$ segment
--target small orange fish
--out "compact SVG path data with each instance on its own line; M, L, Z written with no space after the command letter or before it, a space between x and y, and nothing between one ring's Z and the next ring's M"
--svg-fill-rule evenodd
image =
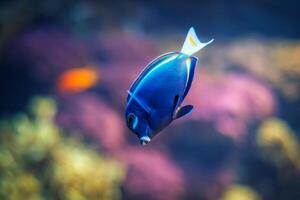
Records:
M67 93L80 92L84 90L88 89L92 87L97 83L99 79L99 75L96 69L92 68L84 67L80 68L73 68L64 72L59 76L57 81L57 85L56 85L59 92Z

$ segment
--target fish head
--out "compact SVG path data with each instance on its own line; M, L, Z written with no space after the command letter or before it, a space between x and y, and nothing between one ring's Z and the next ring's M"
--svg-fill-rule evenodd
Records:
M151 129L148 120L149 117L147 112L133 101L127 105L127 108L125 114L126 119L126 123L128 127L139 139L141 144L145 145L151 141L153 131Z

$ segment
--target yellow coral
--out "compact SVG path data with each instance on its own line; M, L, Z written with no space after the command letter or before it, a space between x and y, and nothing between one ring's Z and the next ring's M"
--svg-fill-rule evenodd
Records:
M256 138L257 145L262 148L264 155L265 159L271 160L278 166L284 165L289 162L299 167L299 145L296 137L292 130L288 126L286 123L279 119L272 118L265 121L261 126L258 131Z
M16 134L16 141L18 144L20 153L26 154L28 156L33 160L38 161L44 159L51 150L58 144L61 139L60 137L59 128L55 124L53 120L56 111L56 107L53 100L47 98L37 97L30 102L30 107L33 115L33 119L30 119L27 115L23 114L19 114L14 120L14 131Z
M270 83L284 95L292 100L299 99L300 89L299 85L300 71L300 43L296 41L272 42L268 42L253 40L246 41L241 41L233 43L228 46L224 47L226 53L224 53L225 59L222 59L222 52L219 57L221 57L219 65L224 67L224 64L230 66L233 64L245 69L260 79Z
M54 160L53 167L53 183L64 190L64 198L67 199L114 199L119 198L119 192L115 184L122 180L124 175L123 172L124 170L121 164L110 159L100 158L96 151L87 148L74 139L58 147L53 153Z
M2 179L0 183L0 195L1 199L14 200L27 199L38 200L43 199L41 195L40 187L40 183L39 182L34 175L24 171L19 171L18 173L16 170L13 174L9 173L4 174L4 177L2 174Z
M43 97L37 96L39 97L34 97L31 101L29 105L29 108L31 112L36 118L48 120L52 120L55 114L57 109L56 104L54 100L50 98Z
M271 50L272 59L274 63L273 67L280 68L278 69L285 70L289 75L294 76L299 76L300 74L300 56L299 58L300 52L300 43L295 42L289 43L285 42L287 43L281 43L274 45L274 46Z
M250 188L245 186L239 185L231 185L224 193L222 197L221 196L221 200L261 200L261 198L257 192Z
M73 137L66 138L63 133L55 123L54 118L56 110L55 102L49 98L37 97L30 103L30 107L32 115L20 114L16 116L12 121L0 122L0 199L16 200L23 199L30 199L34 200L45 199L85 200L108 199L119 199L120 195L119 186L124 176L124 167L118 162L112 159L108 159L100 156L98 151L94 150Z

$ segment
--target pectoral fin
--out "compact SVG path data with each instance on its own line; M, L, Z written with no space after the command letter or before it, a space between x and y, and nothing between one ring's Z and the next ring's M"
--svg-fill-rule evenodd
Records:
M191 112L192 112L193 108L193 106L191 105L185 105L187 106L179 107L176 113L175 119L181 118L182 117L186 115Z

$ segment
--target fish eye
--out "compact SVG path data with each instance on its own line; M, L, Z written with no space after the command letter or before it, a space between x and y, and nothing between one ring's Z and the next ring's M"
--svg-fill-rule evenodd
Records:
M130 128L131 127L133 129L135 129L137 125L138 121L138 118L132 113L130 113L127 117L127 122Z

